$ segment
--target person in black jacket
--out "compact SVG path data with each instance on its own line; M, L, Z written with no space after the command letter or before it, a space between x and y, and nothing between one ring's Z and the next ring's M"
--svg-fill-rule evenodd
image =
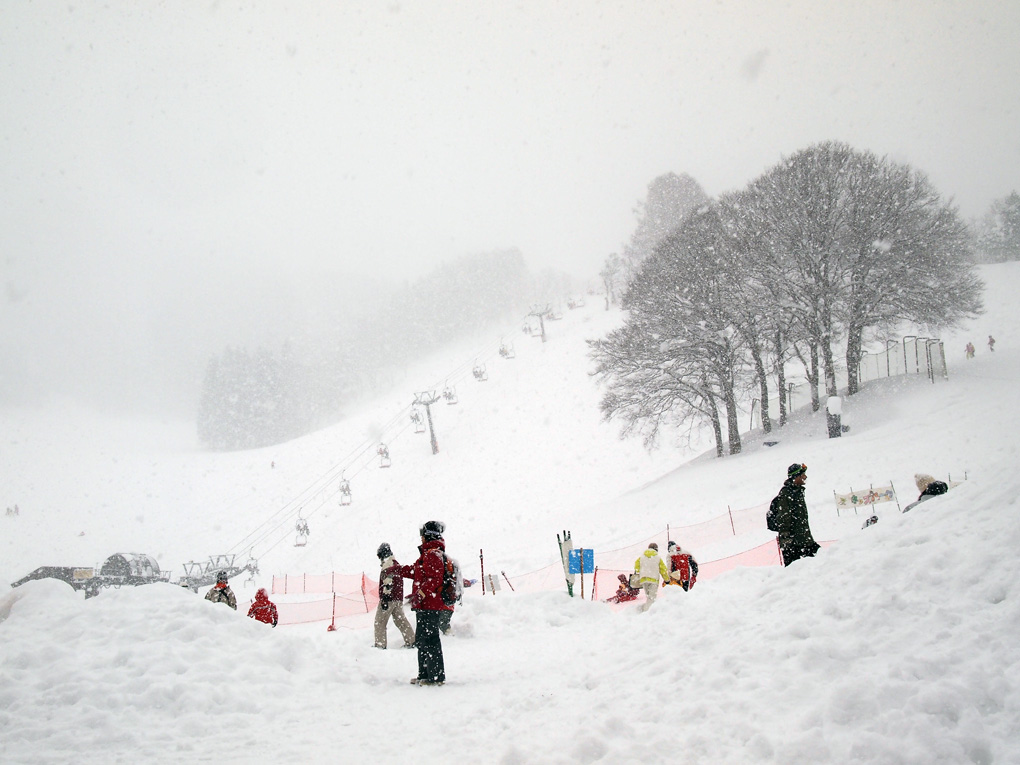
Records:
M769 529L776 532L784 566L788 566L793 562L801 558L814 556L820 548L812 536L804 494L804 485L806 481L806 464L793 464L788 469L788 477L779 493L771 503L767 518Z
M935 496L939 496L948 492L948 485L944 482L936 480L931 476L926 474L915 474L915 482L920 492L918 500L906 506L902 512L908 512L920 503L929 499Z

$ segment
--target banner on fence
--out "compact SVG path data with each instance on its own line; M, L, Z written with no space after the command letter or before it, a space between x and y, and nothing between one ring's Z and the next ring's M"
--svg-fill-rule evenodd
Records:
M843 508L867 506L885 502L898 501L893 485L891 483L887 486L871 487L866 490L854 491L844 494L834 493L834 498L838 511Z

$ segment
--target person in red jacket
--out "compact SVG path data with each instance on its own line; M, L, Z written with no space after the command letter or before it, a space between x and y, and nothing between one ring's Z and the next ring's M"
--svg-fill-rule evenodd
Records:
M415 644L418 651L418 676L410 682L419 685L443 685L446 679L444 660L440 636L440 627L442 614L453 609L444 603L441 595L445 565L445 543L442 536L446 526L440 521L428 521L420 527L421 544L419 548L420 556L413 565L401 567L402 577L413 579L410 601L412 609L416 614Z
M698 564L691 553L679 546L676 542L670 541L668 545L670 580L667 584L683 586L684 591L688 591L695 583L698 572Z
M247 616L263 623L270 624L275 628L278 623L278 614L277 607L269 600L267 592L265 588L260 588L257 592L254 601L250 607Z

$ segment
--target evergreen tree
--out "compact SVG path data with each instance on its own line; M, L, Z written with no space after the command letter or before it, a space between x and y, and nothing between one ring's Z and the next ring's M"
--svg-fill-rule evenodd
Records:
M671 172L655 178L649 185L646 198L635 211L638 219L638 224L623 252L622 262L628 282L634 276L644 260L674 231L679 228L686 216L710 200L697 182L686 174L677 175Z
M1020 260L1020 194L1014 191L1005 197L995 201L979 226L977 241L977 247L986 262L1002 262Z

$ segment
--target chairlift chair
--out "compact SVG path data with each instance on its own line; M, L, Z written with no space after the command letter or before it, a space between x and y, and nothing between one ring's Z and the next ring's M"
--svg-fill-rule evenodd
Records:
M251 550L249 553L249 559L246 563L244 569L248 572L248 576L242 585L246 587L250 584L254 584L256 576L259 572L257 559L254 558Z
M499 351L499 355L505 359L509 360L515 358L515 353L514 348L512 343L509 345L505 344L501 344Z
M299 516L295 526L297 533L294 545L296 547L301 547L306 546L308 537L310 533L309 527L306 519L301 518L299 510Z
M478 365L476 364L473 369L472 373L474 377L478 382L482 382L487 381L488 378L486 370L484 365Z
M381 443L377 449L377 453L380 457L380 468L387 468L391 466L391 459L388 451L388 447L385 444Z
M454 388L448 385L443 389L442 395L448 406L449 405L454 405L458 403L458 399Z
M342 479L339 485L340 501L340 505L344 506L352 504L352 495L350 485L348 480Z
M414 433L424 433L425 429L425 425L424 420L419 409L416 407L411 410L410 417L411 420L414 425Z

